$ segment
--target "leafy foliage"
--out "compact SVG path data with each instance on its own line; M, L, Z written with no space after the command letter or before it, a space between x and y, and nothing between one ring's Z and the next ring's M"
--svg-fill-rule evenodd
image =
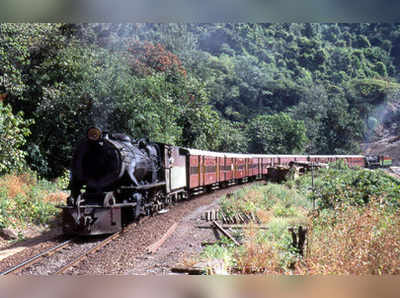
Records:
M15 170L21 170L25 165L25 160L26 152L22 150L22 146L26 143L26 138L30 133L29 126L32 122L23 120L23 112L13 115L11 107L0 102L0 173L3 174Z
M129 45L128 51L133 61L130 62L132 68L135 74L142 75L148 75L153 73L153 71L162 72L167 72L171 74L171 75L175 72L180 73L178 74L186 76L186 70L182 67L182 63L177 56L172 53L168 51L160 44L154 45L149 42L145 42L141 43L136 41Z
M250 151L256 153L267 153L271 154L284 153L290 154L295 153L299 153L303 151L307 141L306 134L306 130L303 121L293 120L288 114L280 113L281 114L269 115L261 115L252 120L249 125L248 134L250 141Z
M341 208L344 206L365 206L372 200L379 199L384 204L392 208L398 208L400 205L400 181L388 175L384 172L380 170L373 171L366 169L351 169L339 162L338 164L327 169L323 169L319 170L317 176L314 181L315 192L309 192L309 198L315 200L318 204L319 208L323 209L330 208ZM311 173L300 178L296 183L301 190L305 192L311 181Z
M55 215L59 213L59 209L54 206L64 201L68 194L58 191L56 185L39 178L33 172L26 172L23 174L17 175L11 174L0 177L0 227L12 227L20 230L24 228L29 224L48 224Z

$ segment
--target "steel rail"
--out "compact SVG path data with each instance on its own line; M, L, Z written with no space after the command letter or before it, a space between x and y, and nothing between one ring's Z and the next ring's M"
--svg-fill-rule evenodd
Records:
M73 240L74 239L70 239L66 241L65 241L38 254L30 258L29 258L22 262L2 272L0 272L0 276L3 276L13 272L21 268L31 264L33 263L40 258L50 253L55 252L70 244Z
M90 254L98 250L106 245L110 242L119 237L121 233L122 232L117 232L99 243L99 244L92 248L91 248L79 256L69 263L58 270L55 274L61 274L65 273L68 269L74 266L80 262L86 257Z

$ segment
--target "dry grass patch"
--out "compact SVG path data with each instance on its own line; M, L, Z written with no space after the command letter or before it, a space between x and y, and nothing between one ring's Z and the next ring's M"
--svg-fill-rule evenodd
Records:
M338 211L332 214L323 215L315 221L313 231L311 231L309 239L309 245L306 258L298 264L297 269L298 273L307 274L355 274L359 275L374 274L400 274L400 219L397 214L389 212L381 207L375 200L363 209L354 207L349 207L342 211Z
M11 174L0 177L0 228L10 227L20 231L24 230L29 225L46 225L60 211L54 206L66 201L67 193L60 191L56 184L50 182L42 179L38 179L34 173L30 172L18 175Z
M238 271L243 274L266 273L278 273L282 272L279 253L276 248L270 242L260 241L259 231L254 228L249 228L251 229L246 229L244 238L243 245L240 250L235 253L235 257Z
M18 195L26 195L27 188L27 184L25 181L24 177L20 176L12 175L6 175L1 178L0 183L0 188L1 188L5 191L7 196L11 199L15 198Z

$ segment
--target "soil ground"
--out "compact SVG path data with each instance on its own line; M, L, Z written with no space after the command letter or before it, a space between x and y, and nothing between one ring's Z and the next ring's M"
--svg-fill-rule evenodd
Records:
M202 250L201 242L206 241L215 241L215 237L211 229L199 229L196 227L200 222L200 218L201 214L210 208L215 208L220 198L227 193L234 191L243 187L243 185L239 185L219 190L207 194L201 195L190 200L181 202L172 208L167 213L151 217L138 225L130 227L118 238L107 246L83 261L77 266L66 274L80 275L85 274L108 275L112 274L117 275L133 275L137 274L156 275L160 275L169 274L171 267L190 259L192 255L197 255ZM153 254L149 255L146 248L161 239L171 226L176 223L178 224L176 229L157 251Z
M203 250L202 242L212 242L217 240L216 236L213 231L213 229L200 229L196 226L206 223L201 219L201 215L208 210L215 209L218 205L219 199L218 197L215 201L208 205L202 206L198 208L181 219L175 231L154 254L147 254L136 257L135 267L124 272L124 274L133 275L139 274L142 275L160 275L169 274L171 268L178 264L190 263L193 261L192 257L197 255Z

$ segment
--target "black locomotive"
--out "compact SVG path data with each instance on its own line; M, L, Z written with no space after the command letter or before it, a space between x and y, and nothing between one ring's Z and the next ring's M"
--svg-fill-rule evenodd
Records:
M61 207L63 211L63 226L65 234L87 234L91 235L118 232L124 223L143 214L149 214L163 208L166 202L164 160L161 150L165 150L165 145L152 143L145 139L137 141L133 140L128 136L123 134L115 134L103 133L99 128L89 128L87 137L80 141L76 148L72 161L70 185L71 195L67 201L67 206Z

